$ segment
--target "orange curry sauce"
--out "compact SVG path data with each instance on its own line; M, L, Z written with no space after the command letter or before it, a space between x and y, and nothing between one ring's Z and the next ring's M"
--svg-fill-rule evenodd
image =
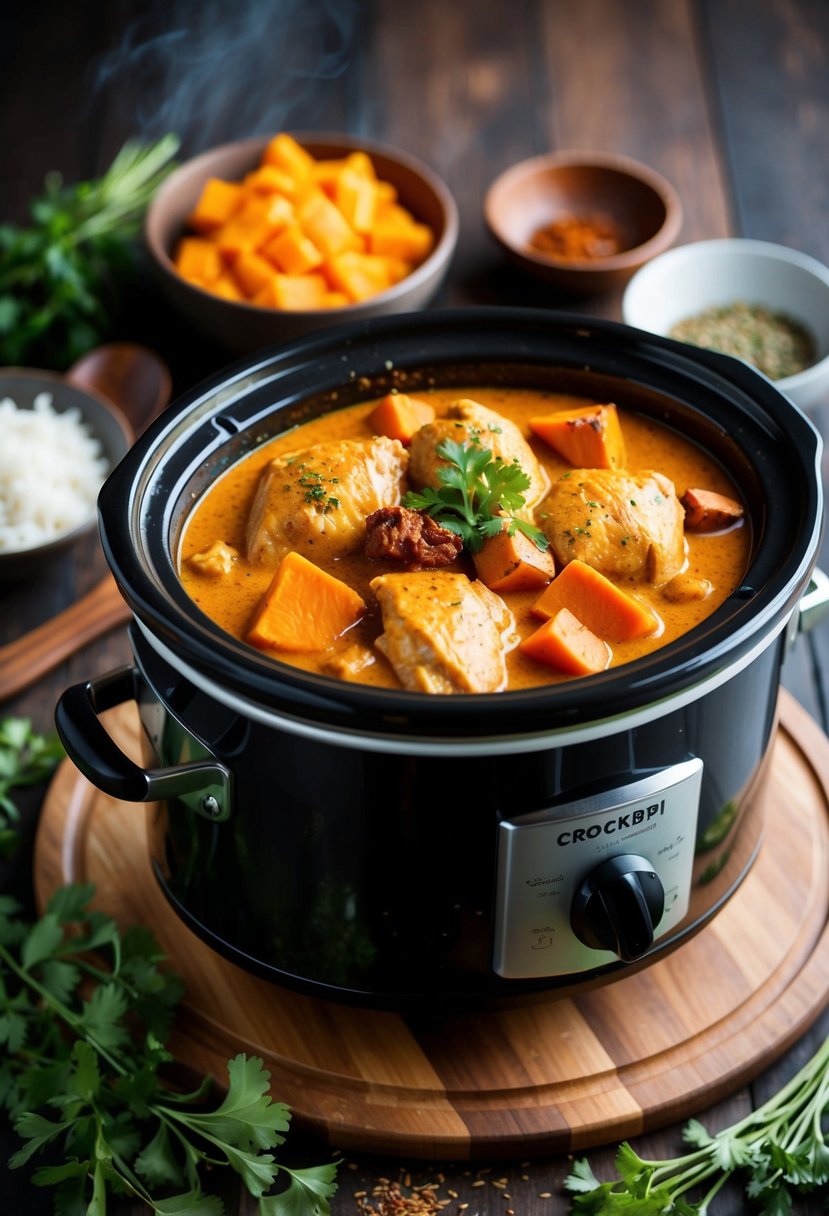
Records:
M260 600L272 580L274 569L251 564L244 558L246 521L261 469L276 456L327 441L371 436L366 418L376 404L374 400L331 412L275 438L224 473L195 506L185 528L180 551L180 576L184 587L201 609L228 633L243 641ZM669 643L711 614L741 582L748 560L751 541L750 526L745 522L724 532L703 534L688 533L688 574L711 581L713 589L705 599L673 604L651 585L625 583L625 589L642 599L655 611L662 624L658 635L612 644L612 667L630 661ZM694 443L640 414L619 410L629 469L653 469L670 477L680 497L687 487L705 488L739 499L737 488L720 465ZM584 398L533 389L475 388L442 388L416 392L434 407L439 417L452 401L468 396L516 422L553 482L571 467L543 442L529 434L529 417L592 404ZM370 647L383 628L368 584L376 575L402 569L397 562L368 560L359 552L329 563L328 571L354 588L370 607L366 615L335 644L335 650L357 642ZM513 649L507 657L510 689L555 683L569 678ZM218 577L199 572L187 559L220 539L241 553L228 574ZM542 624L529 610L540 592L504 593L522 639ZM376 662L359 673L360 682L379 686L400 687L389 662L377 651ZM332 653L287 654L273 651L274 658L309 671L323 671ZM475 577L474 564L463 555L451 568Z

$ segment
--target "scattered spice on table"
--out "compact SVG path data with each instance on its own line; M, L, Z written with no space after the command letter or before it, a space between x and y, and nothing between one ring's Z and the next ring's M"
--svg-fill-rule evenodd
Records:
M419 1186L404 1188L399 1181L383 1178L378 1180L370 1193L363 1191L354 1193L358 1209L364 1216L434 1216L452 1203L452 1199L439 1196L438 1191L439 1183L432 1182Z
M621 229L609 216L597 213L588 215L565 214L542 226L532 236L529 243L533 251L567 260L589 260L611 256L622 251L626 246Z
M738 301L727 305L710 307L679 322L670 329L670 336L697 346L742 358L774 380L792 375L808 367L815 361L814 341L804 327L786 314L774 311L764 306Z

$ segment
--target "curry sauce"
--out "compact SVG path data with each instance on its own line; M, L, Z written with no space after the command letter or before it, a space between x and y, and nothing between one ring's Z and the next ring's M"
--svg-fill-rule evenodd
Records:
M245 549L248 520L262 473L273 459L323 442L369 439L372 433L367 420L377 402L373 400L326 414L275 438L228 470L195 505L185 528L180 549L180 577L187 592L207 615L232 636L245 641L258 607L273 578L274 565L250 559ZM751 539L749 524L744 520L734 527L707 533L686 532L687 561L682 574L711 584L706 597L675 602L657 583L625 579L623 588L649 607L659 622L652 635L612 644L612 667L633 660L673 641L713 613L740 583L748 561ZM361 549L318 562L319 566L354 589L368 606L365 615L327 650L302 653L270 651L274 658L312 672L335 673L337 655L356 644L370 650L374 660L353 677L364 683L387 687L401 686L393 668L375 644L384 627L370 583L376 576L400 570L399 562L367 558ZM693 486L739 499L738 489L720 464L696 444L647 416L619 409L629 470L653 470L675 484L677 496ZM585 398L527 389L469 387L461 392L456 388L437 388L417 393L441 417L458 397L469 397L516 423L553 486L573 468L544 442L530 433L529 418L591 404ZM509 689L539 686L570 678L528 656L515 646L506 656ZM531 611L540 591L504 592L503 598L514 617L516 634L523 640L539 628L540 621ZM193 557L207 550L219 539L238 553L223 574L209 573L194 564ZM475 578L475 565L464 552L447 568Z

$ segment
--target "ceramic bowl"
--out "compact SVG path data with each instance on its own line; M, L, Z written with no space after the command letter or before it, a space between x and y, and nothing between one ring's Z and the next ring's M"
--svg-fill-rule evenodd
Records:
M630 326L667 336L675 324L712 306L740 303L764 306L799 323L812 337L815 355L812 365L798 373L775 380L776 386L803 409L829 397L829 269L814 258L785 246L738 237L693 243L672 249L654 260L632 278L623 296L623 318Z
M524 160L506 170L492 183L485 197L484 214L489 231L513 263L571 295L591 295L621 287L641 265L673 244L682 224L682 208L676 191L658 172L628 157L589 151L561 151ZM584 219L600 217L610 222L620 238L621 251L594 257L562 257L532 249L530 242L541 228L565 217Z
M421 308L436 294L446 274L458 240L458 210L450 191L433 171L410 155L385 145L343 134L293 133L298 142L317 158L339 158L359 149L371 156L378 178L394 185L400 202L420 221L431 227L437 237L431 253L412 273L387 290L367 300L335 308L290 312L222 298L185 281L177 272L170 258L207 179L239 180L256 167L271 136L256 137L214 148L183 164L166 179L149 207L145 224L145 238L161 288L172 306L189 321L191 328L206 335L232 353L246 353L335 324Z
M98 440L109 470L113 469L125 454L133 440L132 430L118 410L101 395L74 385L59 375L43 371L3 367L0 371L0 401L10 398L19 409L32 409L38 396L45 393L51 397L51 406L57 414L76 409L89 434ZM43 543L22 549L0 551L0 583L9 583L23 580L48 570L55 559L96 527L96 513L94 503L83 523Z

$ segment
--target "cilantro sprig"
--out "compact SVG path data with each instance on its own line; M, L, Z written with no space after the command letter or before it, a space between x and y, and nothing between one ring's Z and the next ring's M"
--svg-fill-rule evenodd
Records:
M548 540L542 531L527 521L514 516L526 505L525 492L530 488L531 480L517 460L508 462L496 456L475 437L470 441L443 440L435 450L445 463L438 466L437 477L441 483L440 488L426 487L419 491L410 491L403 498L403 506L426 512L444 527L459 535L468 551L474 554L480 550L486 538L496 535L503 529L505 516L509 519L507 530L510 536L518 530L528 537L541 551L547 548Z
M131 266L132 247L149 200L172 166L171 160L180 145L176 136L169 134L148 146L134 141L126 143L101 178L66 186L58 173L47 175L44 192L35 198L30 206L31 223L26 226L0 225L0 364L64 368L108 334L116 300L112 280Z
M711 1136L696 1118L687 1122L683 1136L695 1149L674 1159L644 1160L626 1143L621 1144L615 1161L619 1177L611 1182L599 1182L586 1159L577 1161L564 1184L575 1195L571 1211L589 1216L614 1216L635 1212L639 1216L705 1216L715 1196L734 1174L745 1176L747 1197L757 1202L764 1213L782 1216L791 1211L794 1197L829 1183L829 1150L822 1121L829 1112L829 1038L800 1071L768 1101L740 1121Z
M65 752L56 734L41 734L33 730L30 719L15 717L6 717L0 721L0 857L6 856L16 844L18 837L16 827L20 818L19 811L9 792L14 788L37 784L47 779Z
M260 1216L327 1216L335 1187L336 1162L294 1170L277 1162L271 1150L283 1143L290 1119L289 1108L269 1098L269 1075L261 1060L241 1054L228 1062L228 1091L218 1106L207 1105L209 1080L190 1093L178 1092L160 1072L174 1059L164 1045L182 989L179 979L163 967L163 956L149 931L140 927L121 932L112 918L90 908L92 886L66 886L55 892L42 919L26 925L14 900L0 894L0 1106L9 1114L23 1143L8 1164L21 1168L46 1148L51 1160L35 1169L34 1184L55 1187L55 1211L62 1216L105 1216L108 1195L126 1195L140 1199L154 1213L222 1216L222 1200L202 1190L201 1167L228 1166L259 1201ZM278 1180L282 1189L268 1195Z

